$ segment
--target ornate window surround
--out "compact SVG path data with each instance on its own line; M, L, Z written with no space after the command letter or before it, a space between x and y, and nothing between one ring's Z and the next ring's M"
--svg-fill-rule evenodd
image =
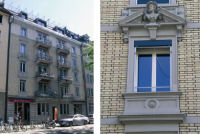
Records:
M139 0L130 0L129 8L130 7L144 7L147 5L145 4L137 4L137 1ZM167 4L157 4L160 6L177 6L176 0L169 0L169 3Z
M125 134L131 133L135 134L140 133L146 134L155 133L178 134L179 129L178 124L184 120L184 114L180 113L179 104L179 97L182 93L178 91L178 80L177 53L177 43L181 38L182 34L181 33L183 28L185 24L184 9L179 7L173 7L171 3L170 3L170 7L160 7L160 5L154 2L150 2L145 5L145 8L135 8L130 4L133 8L129 8L122 11L122 15L119 22L119 25L124 33L124 42L128 43L128 59L127 82L126 93L122 94L125 100L125 106L123 114L118 117L119 121L125 125ZM171 60L170 65L171 82L170 87L171 88L170 92L136 92L135 87L134 79L137 78L136 74L136 58L137 50L133 43L136 41L143 41L146 40L172 40L172 46L170 46L170 56ZM175 0L172 0L169 2L175 2ZM135 2L135 0L131 0L131 2ZM157 46L154 47L157 48Z

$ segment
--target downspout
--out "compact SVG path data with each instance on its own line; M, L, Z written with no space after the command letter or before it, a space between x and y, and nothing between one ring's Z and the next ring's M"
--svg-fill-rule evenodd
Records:
M10 43L11 29L11 25L14 19L13 15L10 15L9 18L9 28L8 37L8 41L7 56L7 63L6 78L6 85L5 100L5 109L4 118L4 122L7 122L7 111L8 97L8 79L9 75L8 77L9 73L9 64L10 50Z
M86 85L85 72L84 64L83 57L83 49L82 51L83 47L83 43L81 43L81 50L80 48L81 52L81 63L82 67L81 65L82 69L82 73L84 84L85 100L86 114L87 117L88 115L88 111L87 98L87 94Z

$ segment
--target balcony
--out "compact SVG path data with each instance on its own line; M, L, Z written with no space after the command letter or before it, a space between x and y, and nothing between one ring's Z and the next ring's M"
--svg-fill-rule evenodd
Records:
M57 48L57 53L61 54L59 53L65 54L66 54L66 55L70 53L69 47L68 49L66 46L59 45L58 43Z
M71 84L73 80L74 79L70 76L60 76L59 79L60 84Z
M48 90L44 91L46 90L39 90L35 91L35 97L39 97L48 98L53 98L57 97L57 94L51 90L49 88Z
M37 63L50 64L52 60L50 56L44 55L37 55L36 61Z
M17 58L18 56L18 59L25 61L27 60L27 55L24 53L18 53Z
M62 62L58 61L57 64L59 68L67 68L67 69L71 68L71 63L69 62Z
M72 93L68 93L64 95L61 97L64 99L72 100L73 98L73 94Z
M52 42L50 40L42 38L37 37L36 40L36 47L43 47L48 49L49 48L52 46Z
M41 82L48 82L54 78L54 76L51 76L50 73L45 72L47 73L41 73L37 72L36 75L37 80Z

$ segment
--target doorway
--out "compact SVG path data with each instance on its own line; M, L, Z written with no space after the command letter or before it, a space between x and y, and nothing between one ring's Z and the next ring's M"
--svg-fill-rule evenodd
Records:
M58 120L58 111L57 107L53 106L52 109L52 119L54 120Z
M29 122L30 120L30 104L28 103L24 103L24 120Z

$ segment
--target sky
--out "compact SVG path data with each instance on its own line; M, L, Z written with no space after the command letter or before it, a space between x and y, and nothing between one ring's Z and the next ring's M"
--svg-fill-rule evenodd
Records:
M93 23L94 17L94 13L93 8L94 10L94 5L93 0L5 0L5 7L11 9L15 11L19 11L21 10L26 12L31 16L36 16L45 20L49 20L48 22L52 25L56 25L61 27L65 27L65 26L71 31L80 35L87 34L90 36L90 40L94 40Z

